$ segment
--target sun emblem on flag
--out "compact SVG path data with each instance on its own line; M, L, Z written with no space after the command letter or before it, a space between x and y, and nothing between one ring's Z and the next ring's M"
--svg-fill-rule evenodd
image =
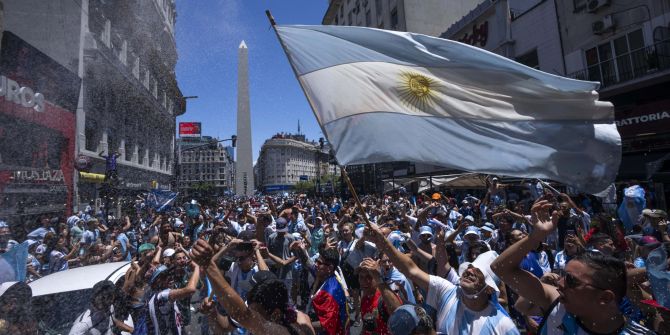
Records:
M435 94L435 89L438 85L437 81L420 73L414 72L403 72L401 75L401 84L399 89L401 100L411 107L420 109L422 110L429 106L434 102Z

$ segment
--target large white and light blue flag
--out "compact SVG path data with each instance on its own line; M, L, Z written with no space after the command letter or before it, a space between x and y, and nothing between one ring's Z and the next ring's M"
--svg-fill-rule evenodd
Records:
M349 26L276 26L277 33L317 119L333 148L338 162L344 165L391 161L415 161L475 172L548 179L562 182L588 192L597 192L606 188L615 178L621 159L621 141L614 122L612 103L598 101L597 83L569 79L535 70L498 55L457 42L418 34Z

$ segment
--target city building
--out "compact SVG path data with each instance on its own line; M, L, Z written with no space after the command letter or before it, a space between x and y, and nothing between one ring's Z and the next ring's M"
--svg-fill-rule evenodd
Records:
M153 188L168 189L173 181L175 142L175 117L185 112L185 102L177 84L175 73L177 54L175 36L176 7L173 0L130 1L121 3L81 0L81 54L80 73L83 81L77 113L77 135L76 156L87 156L93 164L89 172L96 174L105 174L105 160L101 155L108 156L118 152L117 165L118 185L101 194L99 186L75 175L79 203L86 203L97 198L104 198L103 203L108 200L126 194L130 195Z
M2 85L9 89L0 102L0 167L0 188L3 194L0 210L4 218L25 222L27 217L43 214L60 214L84 209L87 204L105 205L109 209L119 209L124 195L132 196L153 187L169 188L173 176L175 132L175 117L185 112L185 103L176 81L175 5L173 0L130 1L122 2L53 0L47 3L36 0L3 0L2 5L2 39L0 68ZM105 183L107 170L105 156L116 156L116 175L112 183Z
M295 185L302 181L314 183L315 190L321 192L337 192L337 177L340 173L330 154L328 144L324 143L322 148L321 142L307 141L304 134L288 134L280 133L265 141L260 152L256 167L258 177L257 188L267 193L295 190Z
M231 146L223 146L218 139L207 136L194 138L184 137L177 139L177 175L178 189L181 194L185 196L195 194L226 195L232 193L234 186L234 163L233 158L230 154Z
M622 162L618 176L621 186L631 183L642 183L654 197L650 206L666 208L665 199L670 198L670 109L670 98L667 91L670 86L670 5L669 1L647 0L556 0L566 66L568 77L601 82L600 99L613 102L615 109L615 118L622 141Z
M1 34L0 59L0 219L7 221L13 227L25 224L34 224L38 216L60 214L71 210L74 199L74 156L76 141L76 115L82 79L78 71L81 62L79 36L81 19L81 8L73 1L52 1L49 6L38 0L0 0L0 30Z
M434 36L439 36L445 29L484 0L330 0L327 10L322 20L322 24L330 25L362 26L389 30L406 31Z

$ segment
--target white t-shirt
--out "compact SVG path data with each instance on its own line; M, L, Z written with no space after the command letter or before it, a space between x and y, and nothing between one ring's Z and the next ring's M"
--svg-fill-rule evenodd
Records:
M356 248L356 245L361 242L358 239L353 242L349 248L348 256L345 261L352 267L355 268L359 267L364 258L376 258L378 254L378 251L374 243L369 242L365 240L365 246L361 249Z
M436 276L431 275L428 289L426 302L437 311L436 326L437 333L454 334L479 334L483 335L494 334L498 335L515 334L519 333L512 319L502 313L491 303L482 311L473 311L460 302L460 298L457 287L447 280Z
M69 335L111 335L113 323L111 315L112 315L112 311L93 311L88 309L78 316L70 330Z

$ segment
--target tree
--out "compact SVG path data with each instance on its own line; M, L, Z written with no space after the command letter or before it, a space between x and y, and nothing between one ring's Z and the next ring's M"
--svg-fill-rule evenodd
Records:
M315 185L313 181L309 180L307 181L298 181L294 186L295 192L300 193L304 193L313 194L314 192Z

